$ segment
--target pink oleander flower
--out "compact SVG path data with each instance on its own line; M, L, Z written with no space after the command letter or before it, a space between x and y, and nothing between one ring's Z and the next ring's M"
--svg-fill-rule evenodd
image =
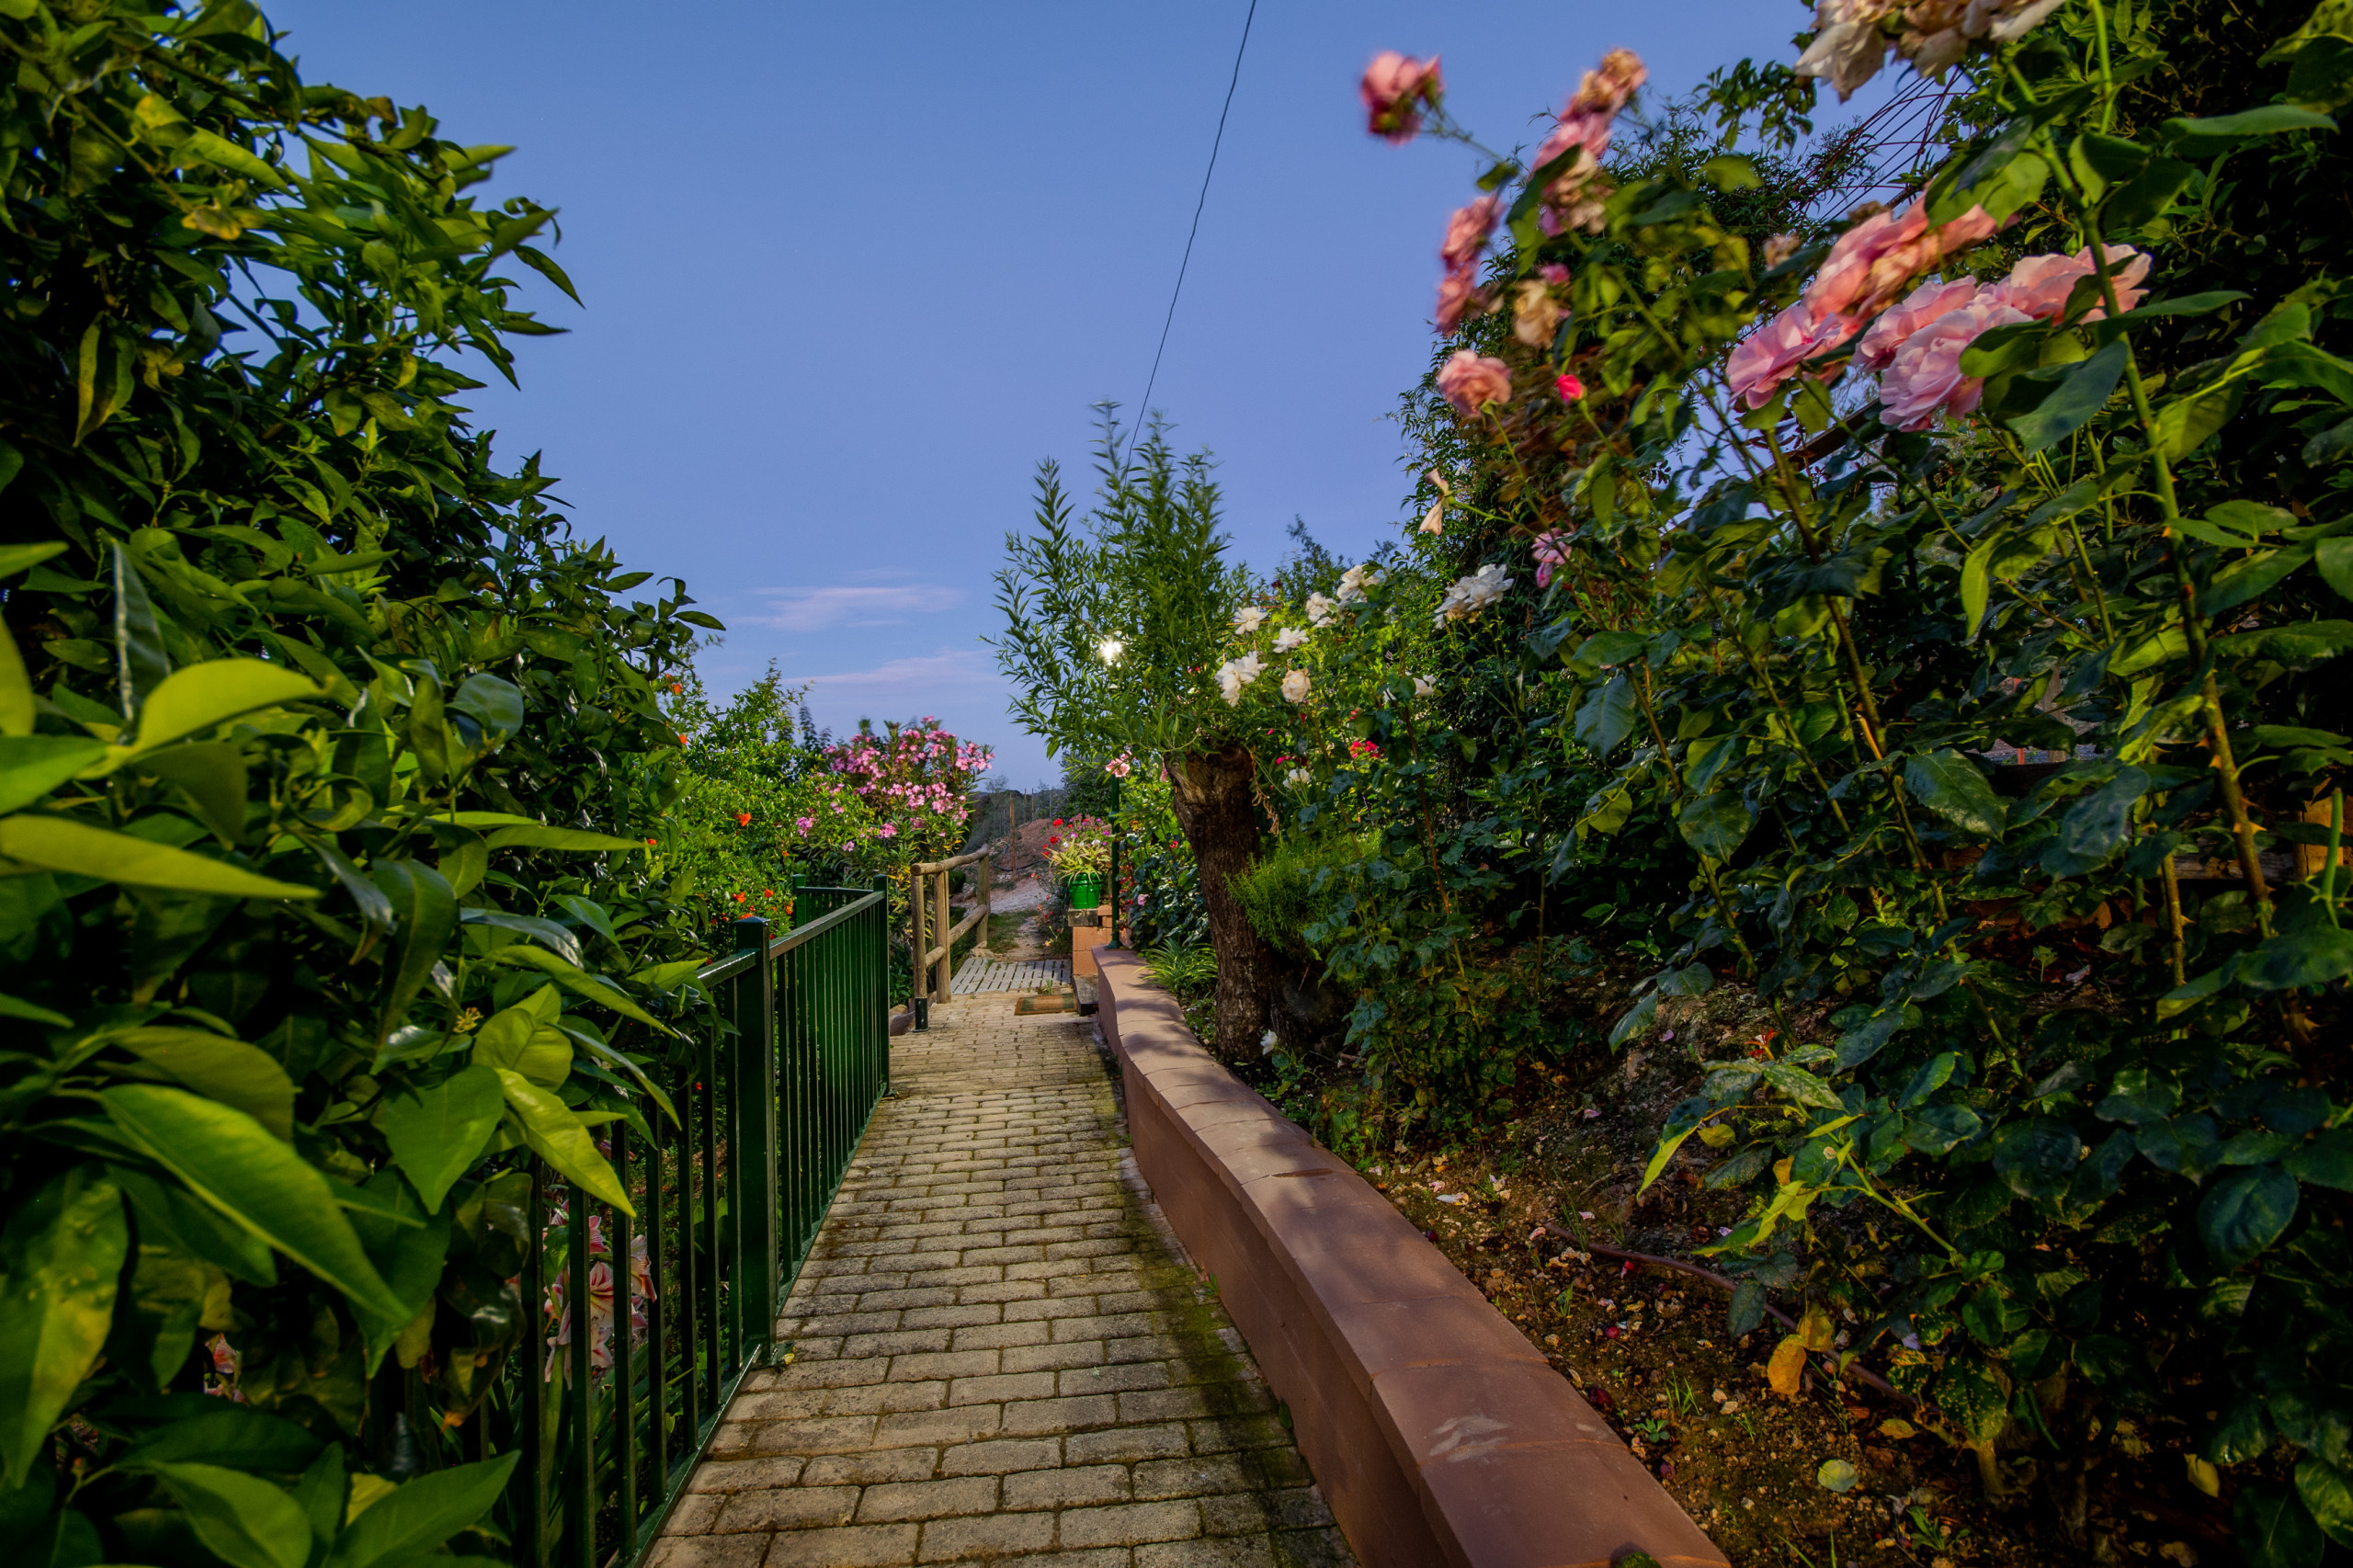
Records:
M1111 759L1104 765L1104 771L1117 778L1124 778L1130 776L1132 769L1131 760L1127 756L1123 755Z
M2078 282L2094 273L2090 250L2087 245L2074 255L2051 254L2022 258L2004 279L1991 286L1989 290L2004 303L2039 320L2057 320ZM2121 308L2129 312L2146 297L2147 289L2141 287L2150 269L2151 257L2131 247L2108 246L2102 251ZM2089 322L2105 319L2105 307L2096 305L2079 319Z
M1843 314L1814 320L1802 300L1765 323L1731 352L1726 362L1726 374L1733 395L1751 409L1760 407L1798 371L1799 365L1844 343L1859 330L1859 324Z
M1938 317L1910 335L1897 349L1881 381L1881 422L1897 430L1915 432L1927 428L1942 413L1965 414L1975 411L1983 392L1983 380L1963 375L1958 361L1975 338L1992 328L2030 320L2027 314L1983 292L1973 301Z
M1477 417L1483 403L1509 402L1512 392L1509 368L1504 361L1462 349L1451 357L1437 374L1437 389L1464 418Z
M814 825L814 817L804 815L796 819L796 827L801 834L805 835L812 831Z
M1998 225L1980 206L1941 226L1929 226L1925 199L1919 199L1899 213L1882 211L1862 220L1840 236L1803 299L1817 320L1836 313L1867 318L1885 308L1916 275L1933 267L1946 256L1989 237Z
M1884 369L1892 361L1900 345L1926 324L1969 303L1980 290L1975 279L1965 278L1949 282L1932 281L1922 284L1903 301L1883 312L1864 334L1857 347L1853 363L1861 371L1876 373Z
M895 837L898 831L894 824L885 822L880 825L877 831L877 835L881 838L888 839Z
M1574 374L1563 373L1556 378L1555 386L1558 394L1563 402L1574 402L1584 398L1586 390L1581 381Z
M1435 107L1442 100L1444 89L1438 55L1423 62L1392 51L1379 53L1368 66L1360 81L1359 91L1368 117L1368 131L1398 145L1409 141L1422 129L1424 106Z

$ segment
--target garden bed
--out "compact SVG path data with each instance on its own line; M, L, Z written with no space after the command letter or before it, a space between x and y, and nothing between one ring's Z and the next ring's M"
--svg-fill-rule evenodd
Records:
M1712 1270L1698 1252L1744 1216L1745 1198L1703 1185L1715 1156L1695 1138L1645 1193L1641 1179L1671 1108L1697 1087L1700 1061L1744 1053L1772 1022L1745 986L1663 1005L1656 1036L1613 1057L1592 1050L1558 1068L1524 1071L1509 1115L1470 1137L1435 1136L1356 1157L1358 1169L1586 1398L1734 1564L1915 1565L1919 1568L2037 1564L2095 1560L2068 1543L2040 1486L2009 1511L1984 1502L1972 1457L1908 1427L1904 1401L1851 1378L1840 1384L1818 1362L1792 1400L1773 1393L1764 1369L1785 1328L1771 1319L1737 1339L1727 1333L1727 1291L1696 1274L1624 1257L1633 1252ZM2106 1493L2115 1510L2093 1503L2084 1522L2131 1559L2181 1564L2235 1562L2224 1511L2184 1483L2182 1424L2146 1420L2137 1472ZM1854 1482L1841 1494L1822 1483L1824 1465L1852 1465ZM1294 1084L1288 1108L1312 1121L1315 1089ZM1867 1217L1854 1210L1816 1213L1816 1224L1864 1226ZM1887 1346L1879 1345L1858 1365L1884 1371ZM1802 1312L1794 1292L1774 1292L1776 1305ZM1608 1008L1605 981L1590 999L1602 1017Z

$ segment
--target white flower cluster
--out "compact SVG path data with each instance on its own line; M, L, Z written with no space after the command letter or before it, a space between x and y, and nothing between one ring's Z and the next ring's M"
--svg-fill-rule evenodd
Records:
M1223 698L1229 706L1238 706L1242 692L1263 671L1259 654L1253 653L1221 665L1215 674Z
M1313 782L1313 775L1310 770L1302 767L1294 767L1286 772L1284 778L1287 783L1296 788L1303 788Z
M1311 594L1305 604L1305 609L1312 626L1321 628L1330 626L1339 608L1338 602L1318 592Z
M1237 611L1233 619L1233 629L1237 634L1246 636L1252 634L1267 619L1268 611L1264 607L1253 605L1245 607Z
M1286 628L1278 633L1274 645L1275 652L1279 653L1288 653L1306 643L1309 640L1309 634L1306 630L1299 628Z
M1337 602L1342 605L1362 600L1367 597L1366 590L1383 581L1383 574L1364 563L1348 568L1343 574L1337 589Z
M1472 575L1462 578L1449 587L1440 604L1435 619L1437 624L1472 618L1511 588L1515 580L1503 574L1503 567L1498 563L1488 563Z
M1414 695L1418 699L1432 695L1436 688L1436 682L1434 678L1422 676L1413 676Z

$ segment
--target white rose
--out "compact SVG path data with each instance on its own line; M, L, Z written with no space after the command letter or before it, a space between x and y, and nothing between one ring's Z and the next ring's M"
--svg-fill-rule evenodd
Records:
M1286 675L1281 684L1281 693L1286 699L1294 704L1302 703L1309 697L1312 682L1309 674L1302 670L1293 669Z
M1338 607L1336 601L1320 593L1312 593L1306 603L1305 608L1311 625L1321 628L1331 624Z
M1268 612L1263 606L1245 606L1237 611L1233 619L1233 628L1237 634L1247 636L1254 632L1267 619Z
M1279 653L1288 653L1309 642L1309 634L1304 629L1286 628L1278 634L1274 643L1274 651Z
M1261 672L1260 656L1254 653L1222 665L1216 673L1223 699L1229 706L1238 706L1242 692Z

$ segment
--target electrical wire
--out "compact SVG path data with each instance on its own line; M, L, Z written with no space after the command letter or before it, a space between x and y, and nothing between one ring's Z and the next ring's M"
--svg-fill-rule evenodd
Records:
M1251 0L1228 86L1188 235L1144 395L1139 406L1137 421L1130 435L1129 455L1132 455L1136 440L1149 417L1150 400L1162 361L1213 174L1252 27L1257 0ZM1126 458L1121 459L1120 469L1125 471Z

